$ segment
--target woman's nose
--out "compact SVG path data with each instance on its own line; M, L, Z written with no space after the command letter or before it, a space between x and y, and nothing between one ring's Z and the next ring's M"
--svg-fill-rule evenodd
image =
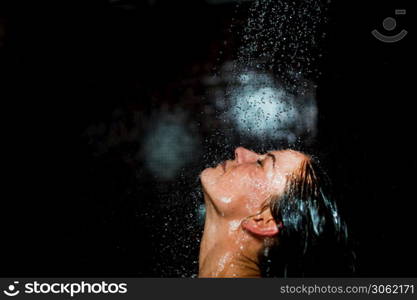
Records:
M239 147L235 149L235 159L237 163L239 163L252 162L257 160L259 155L256 153L243 147Z

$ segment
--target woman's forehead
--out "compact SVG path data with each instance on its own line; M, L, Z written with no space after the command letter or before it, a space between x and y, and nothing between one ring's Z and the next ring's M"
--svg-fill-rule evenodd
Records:
M276 150L267 152L275 156L275 168L277 172L281 173L281 175L287 175L292 173L301 166L304 161L309 160L308 156L300 152L293 150Z
M277 150L267 152L273 154L276 158L276 159L281 161L283 163L288 164L297 165L306 160L310 158L305 154L301 152L289 149L287 150Z
M303 162L308 158L305 154L292 150L282 150L280 151L269 151L268 153L274 155L275 159L275 167L269 170L270 174L269 177L270 191L273 194L281 194L284 192L287 181L289 177L293 174L301 167Z

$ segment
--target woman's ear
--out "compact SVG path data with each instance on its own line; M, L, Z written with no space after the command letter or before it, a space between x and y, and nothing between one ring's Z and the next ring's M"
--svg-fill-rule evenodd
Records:
M242 222L242 227L246 230L258 236L265 237L272 237L278 234L282 224L281 222L277 225L270 212L268 208L262 212L262 213L248 218Z

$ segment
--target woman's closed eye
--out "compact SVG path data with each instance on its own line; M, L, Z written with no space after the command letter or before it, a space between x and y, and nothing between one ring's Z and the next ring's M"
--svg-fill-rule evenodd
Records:
M257 162L258 165L262 167L263 167L263 161L260 159L258 159Z

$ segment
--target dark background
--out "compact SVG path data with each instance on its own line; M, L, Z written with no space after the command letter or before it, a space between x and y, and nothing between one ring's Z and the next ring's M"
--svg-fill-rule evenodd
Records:
M184 200L191 194L198 198L195 179L205 163L203 153L216 146L216 140L211 137L210 108L201 79L206 74L213 74L221 63L232 57L235 43L229 26L241 17L233 4L211 4L204 1L141 1L56 1L52 3L13 1L0 3L0 66L2 117L2 135L4 187L0 202L2 250L1 276L190 276L195 273L198 245L197 239L189 238L200 233L196 217L184 221L183 215L195 212L197 199L190 205ZM327 31L320 68L322 74L317 80L317 100L319 108L319 127L317 141L323 163L333 181L340 208L350 228L357 258L357 276L416 276L415 215L415 173L417 165L414 144L415 132L414 91L411 47L414 36L410 26L411 12L396 17L398 28L410 31L406 39L394 44L386 44L376 40L369 32L375 28L383 32L382 19L393 15L396 8L409 8L404 1L332 1L329 5ZM148 174L141 161L131 157L140 148L141 140L124 142L123 129L130 128L132 112L138 112L144 119L154 110L163 106L180 107L193 113L201 135L210 141L203 143L196 163L174 182L162 182ZM105 124L107 138L120 138L116 144L99 153L85 133L90 125ZM180 199L167 205L161 199L168 198ZM139 127L139 138L146 131ZM162 226L168 219L169 227Z

